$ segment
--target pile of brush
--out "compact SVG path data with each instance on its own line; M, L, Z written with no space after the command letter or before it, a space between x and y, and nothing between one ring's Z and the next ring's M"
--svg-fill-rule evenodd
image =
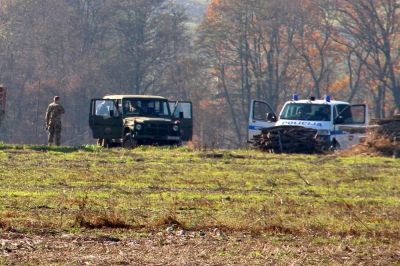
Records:
M320 153L322 150L322 146L320 142L316 139L317 130L303 127L299 126L277 126L274 127L262 129L261 134L254 137L254 146L259 149L270 152L275 153L305 153L309 154L316 153Z
M400 140L400 115L398 115L390 119L386 119L378 120L375 121L376 127L372 128L377 134L384 135L388 136L392 141L399 140Z
M356 154L367 154L371 155L392 156L396 158L400 158L400 116L396 116L390 119L376 120L371 121L373 124L368 130L366 138L364 142L356 146L352 149L346 153L351 155Z

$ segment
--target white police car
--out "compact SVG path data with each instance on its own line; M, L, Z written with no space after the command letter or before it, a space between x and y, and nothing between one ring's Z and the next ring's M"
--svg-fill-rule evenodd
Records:
M365 136L365 131L368 124L368 117L367 106L363 104L352 105L347 102L330 100L332 99L327 95L323 100L317 100L313 97L307 100L299 100L298 95L293 95L292 100L285 103L278 118L267 102L258 100L252 100L250 110L248 129L248 141L252 142L255 135L260 134L261 129L284 125L293 126L302 126L308 128L312 128L317 130L317 137L324 141L327 147L338 149L347 149L360 142Z

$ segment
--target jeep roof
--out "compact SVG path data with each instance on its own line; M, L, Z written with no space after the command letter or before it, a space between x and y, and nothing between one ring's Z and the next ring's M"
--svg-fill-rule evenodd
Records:
M107 95L102 98L104 99L118 99L133 98L150 99L154 99L167 100L167 98L159 96L149 95Z

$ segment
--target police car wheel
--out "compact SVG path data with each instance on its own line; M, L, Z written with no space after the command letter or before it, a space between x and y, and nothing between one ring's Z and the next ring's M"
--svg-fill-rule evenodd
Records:
M332 150L332 152L340 149L340 145L337 141L333 141L329 149L331 152Z

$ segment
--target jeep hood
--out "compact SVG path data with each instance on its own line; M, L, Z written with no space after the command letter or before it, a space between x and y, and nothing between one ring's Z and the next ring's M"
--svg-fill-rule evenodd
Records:
M128 117L123 120L125 125L131 125L135 123L136 120L136 123L140 123L149 124L147 123L154 124L171 124L172 122L172 120L171 119L156 117Z

